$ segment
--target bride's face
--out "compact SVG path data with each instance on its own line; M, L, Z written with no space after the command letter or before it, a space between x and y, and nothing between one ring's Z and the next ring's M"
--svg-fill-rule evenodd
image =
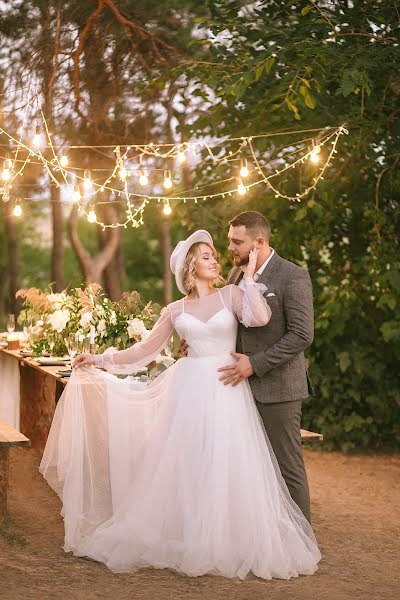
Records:
M212 248L206 244L201 243L196 250L197 257L195 262L196 278L211 281L217 279L219 275L220 270L220 266L217 259L214 254Z

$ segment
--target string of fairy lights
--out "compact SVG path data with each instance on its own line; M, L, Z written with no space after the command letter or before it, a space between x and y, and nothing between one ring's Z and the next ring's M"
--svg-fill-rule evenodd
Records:
M14 187L19 191L24 185L20 179L29 165L42 166L53 184L61 190L68 203L77 205L79 212L85 215L90 223L98 223L103 229L121 227L138 227L143 224L144 209L151 203L161 203L164 215L171 215L177 203L208 201L235 196L244 197L256 186L265 185L278 198L299 202L314 190L322 179L338 152L337 147L340 137L348 133L345 125L310 130L273 132L251 136L232 137L214 141L194 141L179 143L102 145L98 146L71 145L68 149L57 150L44 115L34 125L30 135L25 133L29 104L27 104L18 138L0 126L0 132L8 141L0 177L0 194L4 202L14 201L13 213L16 218L23 214L23 204L32 198L14 194ZM316 168L310 170L310 182L292 196L280 190L278 179L291 169L295 169L304 163L308 163ZM277 159L272 159L256 149L258 140L271 137L296 136L307 134L305 139L284 146ZM205 183L191 189L182 190L182 170L199 166L200 162L213 173ZM109 223L99 216L95 209L101 205L125 203L124 219ZM102 157L97 167L88 168L72 163L71 156L82 155L91 151ZM224 178L216 176L217 171L223 170ZM104 166L105 161L112 166Z

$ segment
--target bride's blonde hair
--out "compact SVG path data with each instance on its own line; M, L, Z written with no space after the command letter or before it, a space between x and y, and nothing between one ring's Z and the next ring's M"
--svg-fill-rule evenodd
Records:
M196 278L196 269L195 264L198 257L198 251L201 244L207 245L212 251L215 258L219 261L218 254L214 246L205 242L197 242L192 245L187 254L184 262L183 269L183 284L186 290L190 293L194 287ZM210 281L209 283L210 287L214 287L214 285L221 285L225 282L223 278L220 274L216 279Z

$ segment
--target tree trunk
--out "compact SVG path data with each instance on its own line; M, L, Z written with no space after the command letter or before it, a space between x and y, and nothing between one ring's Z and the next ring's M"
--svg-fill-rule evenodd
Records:
M71 244L78 258L86 284L93 283L97 283L102 284L102 279L105 268L109 265L115 254L118 247L119 235L118 228L110 229L108 239L103 249L93 257L87 251L79 237L77 228L78 218L78 208L75 204L72 208L68 224L68 231Z
M41 14L41 35L43 48L46 48L47 58L41 64L40 72L41 76L41 86L44 98L43 112L50 132L54 132L54 88L58 73L59 65L60 40L61 30L61 1L57 0L56 5L56 14L53 13L53 8L47 3L42 4L40 8ZM58 293L65 288L64 273L63 222L62 208L60 200L60 190L50 178L50 191L52 215L52 234L51 278L53 285L53 290ZM50 152L44 152L51 161L52 156Z
M104 272L104 286L108 296L112 301L116 301L120 299L122 293L120 281L120 271L118 259L118 253L120 246L120 240L119 240L116 254L113 257L110 263L106 268ZM107 231L107 238L110 235L109 230Z
M52 248L52 263L51 267L52 271L51 277L53 284L53 288L55 292L60 292L65 289L64 272L64 260L63 237L63 221L62 208L60 198L60 190L53 182L51 185L52 224L53 233Z
M171 243L170 223L167 217L162 219L161 226L161 245L163 264L164 304L168 304L172 302L173 298L172 287L172 279L170 267L170 258L172 250Z
M104 286L108 296L111 300L116 301L120 299L122 291L121 288L121 274L120 263L118 259L118 255L121 247L121 232L120 227L114 230L110 229L103 231L99 228L99 237L100 247L105 248L110 239L110 235L117 235L118 239L118 245L115 253L112 258L111 262L107 266L104 271ZM117 209L111 205L104 205L102 213L104 222L111 223L118 220Z
M5 226L7 238L8 258L8 269L9 291L9 312L15 314L18 312L18 305L16 297L17 287L18 264L17 253L17 239L13 214L13 207L11 202L8 202L6 207Z

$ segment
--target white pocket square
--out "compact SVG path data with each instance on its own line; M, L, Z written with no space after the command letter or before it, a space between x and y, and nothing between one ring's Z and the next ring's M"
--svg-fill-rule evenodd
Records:
M267 297L271 297L275 296L275 294L271 292L267 294Z

